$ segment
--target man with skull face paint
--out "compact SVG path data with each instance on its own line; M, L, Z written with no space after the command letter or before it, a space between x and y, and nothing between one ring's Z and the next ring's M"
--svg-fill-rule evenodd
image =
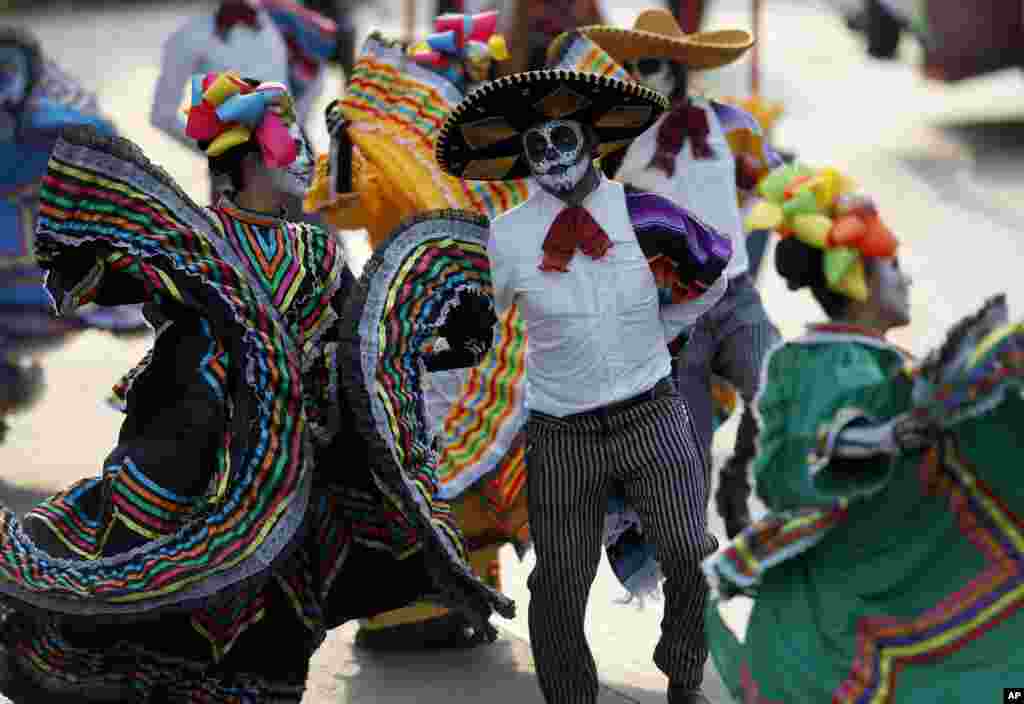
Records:
M665 577L666 615L654 660L670 679L669 701L674 704L707 702L700 690L707 653L700 619L707 589L698 564L717 544L706 529L707 459L700 446L686 404L674 388L667 342L724 292L723 271L731 253L729 241L662 197L650 194L629 197L622 186L603 177L593 159L623 147L652 124L667 104L664 97L635 83L589 73L559 69L514 74L481 86L452 111L437 141L437 159L446 172L472 180L534 179L529 199L493 220L488 248L498 314L517 304L527 329L527 484L529 524L538 562L529 579L531 643L542 693L551 704L595 703L598 692L597 670L584 635L584 616L589 590L598 566L609 496L619 491L641 516L645 538L655 545ZM682 294L659 308L659 290L646 255L656 249L672 260ZM647 241L638 234L654 219L666 225Z
M747 32L736 30L684 34L670 13L659 8L641 12L631 31L600 25L579 30L627 68L641 83L672 97L674 108L618 158L606 160L605 170L627 185L657 193L690 210L733 240L733 257L727 270L728 290L722 300L690 330L676 370L680 388L693 409L695 422L706 451L710 454L713 422L712 375L717 375L736 386L745 403L734 454L721 470L716 502L730 538L738 534L751 521L747 504L751 491L746 468L754 454L755 421L751 412L763 357L780 336L768 317L750 274L740 201L781 158L765 145L758 125L752 116L732 106L687 95L688 70L714 68L736 61L754 42Z

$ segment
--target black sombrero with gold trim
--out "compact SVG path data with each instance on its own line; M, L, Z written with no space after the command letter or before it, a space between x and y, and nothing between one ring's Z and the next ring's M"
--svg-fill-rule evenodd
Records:
M650 127L668 106L667 98L638 84L595 74L561 69L549 69L513 74L484 84L471 92L453 109L439 132L435 149L437 161L443 170L454 176L470 180L512 180L532 176L523 153L522 134L530 128L553 119L574 120L592 127L597 134L601 156L624 147Z

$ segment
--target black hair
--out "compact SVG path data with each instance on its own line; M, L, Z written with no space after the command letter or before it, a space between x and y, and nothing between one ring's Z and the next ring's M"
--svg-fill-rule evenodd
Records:
M673 61L669 61L669 67L675 82L675 89L672 95L668 96L673 103L686 97L688 93L689 83L689 69L681 63Z
M794 236L790 236L779 241L775 250L775 263L777 272L782 276L790 290L809 288L815 299L830 319L841 319L846 315L850 299L828 287L824 271L824 251L806 244ZM864 258L865 273L869 273L872 267L871 258Z
M253 153L260 154L260 148L256 140L250 139L243 143L232 147L218 156L208 156L208 164L210 172L216 176L225 176L229 178L232 190L236 192L244 190L245 186L242 163L248 155ZM211 141L207 140L198 141L199 148L204 151L209 147ZM256 87L260 85L260 81L250 78L242 79L251 86Z

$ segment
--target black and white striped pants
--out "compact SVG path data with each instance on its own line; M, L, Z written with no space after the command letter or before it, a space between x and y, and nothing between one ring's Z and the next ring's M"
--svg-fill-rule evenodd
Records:
M594 704L599 688L596 665L584 634L584 618L589 592L599 564L610 487L617 482L640 515L647 535L655 547L666 578L664 589L666 599L662 633L653 660L673 684L687 689L700 687L707 654L702 615L708 590L699 563L716 549L717 541L707 530L708 459L699 445L687 407L681 396L674 393L618 411L590 413L562 418L532 412L527 427L528 506L531 537L536 549L536 565L529 578L529 624L531 644L541 689L548 704Z

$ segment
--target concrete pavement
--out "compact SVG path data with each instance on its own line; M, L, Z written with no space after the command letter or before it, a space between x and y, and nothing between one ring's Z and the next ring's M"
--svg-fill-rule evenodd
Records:
M379 704L443 701L455 704L486 701L495 704L539 704L543 702L537 683L528 642L506 632L491 646L469 650L404 654L374 654L351 647L357 625L349 624L330 633L328 641L314 657L305 704L326 704L368 702ZM665 700L664 690L651 690L638 683L605 678L597 704L662 704Z

